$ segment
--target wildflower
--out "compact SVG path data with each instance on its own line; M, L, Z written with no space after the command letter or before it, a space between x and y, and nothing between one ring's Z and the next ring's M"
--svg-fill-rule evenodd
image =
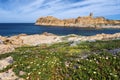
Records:
M66 61L65 64L66 67L69 67L69 62Z
M59 63L56 64L59 65Z
M115 55L113 58L116 59Z
M14 67L17 67L17 65L14 65Z
M31 73L28 73L29 76Z
M89 61L92 62L92 60Z
M92 80L92 78L89 79Z
M24 55L24 57L28 57L28 55Z
M113 75L113 73L110 73L110 75Z
M96 61L97 64L100 64L98 63L100 62Z
M45 57L48 58L50 57Z
M77 61L79 62L81 60L78 59Z
M41 72L38 72L38 74L41 74Z
M26 67L29 69L30 69L30 66Z
M96 58L93 59L96 60Z
M33 71L37 70L35 69L34 67Z
M7 66L4 66L5 69Z
M108 56L105 58L108 59Z
M36 65L39 66L39 64Z
M30 62L30 64L33 64L33 62Z
M53 64L55 62L50 62Z
M96 74L95 70L93 73Z
M117 77L117 75L114 75L114 77Z
M26 79L28 80L29 79L29 75Z

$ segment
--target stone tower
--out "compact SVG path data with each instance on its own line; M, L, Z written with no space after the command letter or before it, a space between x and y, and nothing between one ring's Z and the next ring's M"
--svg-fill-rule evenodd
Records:
M89 16L92 17L93 17L93 13L90 13Z

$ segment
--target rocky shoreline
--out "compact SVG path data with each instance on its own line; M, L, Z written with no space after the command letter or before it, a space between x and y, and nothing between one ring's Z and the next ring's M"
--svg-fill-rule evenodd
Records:
M87 26L89 25L73 25L69 26L59 25L54 25L44 24L46 25L42 24L35 23L36 26L42 26L47 27L45 26L52 27L57 27L55 26L60 27L65 27L76 28L80 28L93 29L120 29L120 25L101 25L103 26L99 25L95 26L91 25Z
M98 40L107 40L120 39L120 33L110 34L106 34L102 33L104 34L99 34L91 36L83 36L72 34L64 36L60 36L50 33L44 32L46 33L40 34L30 35L22 34L14 36L8 37L0 36L0 54L6 53L8 52L15 51L13 50L17 47L26 46L35 46L43 44L50 44L62 42L74 42L79 41L77 42L86 41L92 42Z

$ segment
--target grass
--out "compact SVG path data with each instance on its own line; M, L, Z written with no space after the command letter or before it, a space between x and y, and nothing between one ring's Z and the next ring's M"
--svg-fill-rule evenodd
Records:
M13 70L17 76L21 77L27 80L119 80L120 78L120 53L114 55L106 51L108 50L117 49L115 48L120 48L120 40L114 40L112 41L106 41L88 42L83 42L79 44L76 46L70 46L70 43L59 43L51 45L48 45L44 44L39 46L31 47L22 47L18 48L13 52L0 55L0 59L5 58L9 56L12 56L14 60L14 63L11 65L0 71L1 72L3 72L11 68L13 68ZM20 75L19 72L22 71L26 73L24 75ZM82 57L85 56L88 55L88 57L86 58Z

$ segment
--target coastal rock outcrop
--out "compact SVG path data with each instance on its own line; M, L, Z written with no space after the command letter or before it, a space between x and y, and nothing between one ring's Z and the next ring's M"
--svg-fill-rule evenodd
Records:
M22 78L20 78L17 76L16 75L13 71L12 69L9 70L5 72L1 73L0 74L0 80L25 80Z
M8 57L2 60L0 60L0 70L3 70L1 69L5 68L9 65L13 63L13 59L10 55L10 57Z
M35 46L43 44L51 44L61 42L65 42L63 41L67 42L71 42L72 40L72 42L79 41L77 42L86 41L92 42L98 40L109 40L120 39L120 33L110 34L106 34L102 33L104 34L99 34L91 36L82 36L76 35L70 34L72 35L63 36L53 35L55 34L44 32L46 33L41 34L29 35L23 34L25 35L19 35L8 37L2 37L1 39L2 43L0 45L0 54L3 54L8 52L15 51L13 50L17 47L26 46Z
M75 27L83 27L98 28L114 28L115 25L115 29L116 28L120 28L120 20L110 20L106 19L103 17L96 17L94 18L92 13L91 12L89 16L79 17L71 19L63 19L63 20L56 18L52 16L42 17L37 20L35 24L37 25L50 26L60 26ZM116 26L117 24L117 27Z
M14 51L14 47L10 44L11 45L1 44L0 45L0 54L8 53L9 52Z

